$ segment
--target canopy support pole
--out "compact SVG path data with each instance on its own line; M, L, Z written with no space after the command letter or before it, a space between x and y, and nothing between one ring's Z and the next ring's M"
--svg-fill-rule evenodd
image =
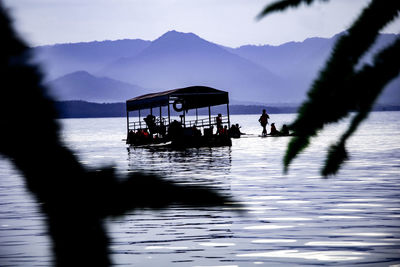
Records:
M126 112L127 120L127 134L129 134L129 129L130 131L129 126L129 112L127 108L127 114Z
M170 119L170 104L168 99L168 124L169 126L171 122Z
M140 109L138 110L139 114L139 127L141 130L141 114Z
M210 106L208 106L209 120L209 126L211 129L211 110Z
M230 129L230 120L229 107L229 103L227 103L227 109L228 123L228 129Z

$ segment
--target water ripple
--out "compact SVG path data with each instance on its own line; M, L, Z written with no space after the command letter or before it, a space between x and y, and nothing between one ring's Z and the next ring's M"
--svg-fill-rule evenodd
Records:
M312 145L294 161L287 176L282 174L282 159L290 138L257 138L260 131L257 115L232 116L232 120L240 124L249 135L242 139L234 140L232 148L190 149L183 151L173 151L166 149L142 149L128 148L120 140L125 137L125 118L101 119L78 119L62 120L64 127L63 137L85 166L97 168L102 165L114 165L115 171L122 174L138 172L157 173L182 185L206 185L234 198L228 207L220 208L213 207L193 209L175 204L164 210L141 209L127 214L120 218L108 218L105 223L111 240L110 248L113 262L119 266L170 266L174 267L199 266L309 266L313 265L342 266L395 266L400 264L400 143L400 113L381 112L371 114L370 118L348 143L351 158L334 178L324 179L318 175L327 144L332 143L346 128L346 122L328 128L312 141ZM23 180L10 161L0 160L0 266L51 266L50 241L47 236L43 217L39 212L39 206L25 188ZM295 116L288 114L273 114L271 118L278 123L290 123ZM370 129L380 129L383 134L378 134Z

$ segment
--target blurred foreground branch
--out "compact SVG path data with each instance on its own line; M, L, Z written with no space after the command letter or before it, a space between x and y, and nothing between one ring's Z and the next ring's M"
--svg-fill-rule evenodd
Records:
M138 173L125 177L117 177L111 169L89 170L82 165L70 150L61 142L55 109L52 100L46 96L46 89L42 85L42 77L36 65L30 64L29 49L14 32L0 1L0 30L2 38L2 47L0 61L1 76L2 80L0 114L2 125L0 133L0 153L11 160L23 176L28 189L35 197L46 218L47 227L51 238L56 266L107 266L111 264L108 247L108 237L103 226L103 219L108 216L119 216L130 210L147 207L158 209L163 208L172 203L181 203L193 206L206 206L223 205L228 199L204 187L188 187L180 186L157 177Z
M378 36L380 31L389 23L398 17L400 10L400 1L396 0L372 0L353 24L338 40L329 59L317 78L313 83L308 93L308 98L299 109L297 119L289 126L296 134L289 143L284 160L284 167L285 173L294 158L309 145L311 137L316 136L319 130L329 123L337 122L353 111L357 112L350 126L337 143L330 147L325 164L321 171L324 176L335 174L348 156L345 146L347 139L354 133L361 122L367 117L373 105L387 83L399 75L400 69L399 52L400 54L399 38L388 47L377 53L371 65L365 64L359 67L360 60L373 44ZM285 10L289 7L296 6L302 3L311 4L315 0L281 0L268 6L259 14L260 18L273 12Z

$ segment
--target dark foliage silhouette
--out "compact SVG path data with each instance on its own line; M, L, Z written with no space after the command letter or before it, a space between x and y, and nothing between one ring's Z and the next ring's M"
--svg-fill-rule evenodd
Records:
M258 15L259 20L260 19L266 15L273 12L279 11L283 11L287 9L289 7L296 7L300 5L301 4L305 4L309 5L313 3L316 0L280 0L282 1L277 1L265 7L262 12ZM327 0L319 0L322 1L329 1Z
M0 27L2 39L2 49L0 63L2 81L0 113L2 125L0 137L0 154L10 159L23 176L27 187L40 204L40 208L46 217L46 222L52 242L55 266L106 266L111 265L108 248L108 237L103 226L103 219L108 216L119 216L130 210L147 207L158 209L163 208L172 203L182 203L193 206L223 205L227 198L204 187L183 187L161 179L157 176L138 173L125 177L117 177L111 168L103 168L99 170L88 170L80 164L72 152L60 140L60 128L56 120L57 116L53 103L46 95L38 68L30 63L29 49L14 32L0 1Z
M308 98L299 109L297 118L289 127L298 134L290 141L284 160L285 172L291 162L310 142L310 138L316 135L327 124L336 122L345 117L352 111L356 112L347 131L342 135L338 142L330 147L325 164L321 172L325 176L337 173L341 165L348 157L345 145L347 140L356 130L358 126L368 115L374 103L386 84L399 75L400 67L400 40L398 39L387 47L378 52L371 64L363 64L359 61L376 40L380 30L399 15L400 9L400 1L396 0L381 1L372 0L353 24L338 40L328 61L311 87L308 93ZM282 0L268 6L260 13L259 18L272 12L284 10L289 7L295 7L302 3L311 4L314 0Z

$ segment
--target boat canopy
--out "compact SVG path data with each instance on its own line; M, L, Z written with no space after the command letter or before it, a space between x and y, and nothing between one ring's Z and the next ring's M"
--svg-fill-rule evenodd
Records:
M127 112L132 111L151 108L160 107L169 105L170 100L180 102L184 110L188 110L198 108L220 105L229 103L228 92L204 86L192 86L190 87L182 88L165 91L156 93L152 93L140 96L127 100L126 102Z

